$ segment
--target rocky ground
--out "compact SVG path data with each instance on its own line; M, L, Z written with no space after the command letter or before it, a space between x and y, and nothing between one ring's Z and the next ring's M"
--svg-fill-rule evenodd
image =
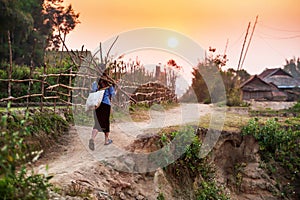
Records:
M136 160L132 152L142 155L149 153L155 149L155 142L157 142L157 134L162 128L170 126L179 126L197 122L201 116L211 113L217 112L220 119L227 113L223 110L217 109L210 105L190 104L184 104L170 110L149 110L150 120L143 122L138 122L132 121L113 123L111 129L111 137L114 142L110 145L103 145L104 139L102 134L97 135L96 147L95 151L89 150L87 145L91 132L91 127L81 126L76 126L71 127L70 133L63 138L68 142L62 146L43 156L35 165L35 171L39 173L44 173L54 175L51 181L58 189L51 192L51 199L84 199L89 192L91 199L156 199L160 194L164 195L165 199L186 199L183 197L174 196L174 190L173 185L168 178L168 174L159 167L155 168L149 168L147 162L142 159ZM232 199L242 200L251 199L278 199L272 195L276 192L275 183L260 167L260 158L258 154L258 144L252 137L243 138L237 133L232 133L223 131L212 150L211 160L216 167L217 182L225 187ZM239 179L235 178L238 173Z

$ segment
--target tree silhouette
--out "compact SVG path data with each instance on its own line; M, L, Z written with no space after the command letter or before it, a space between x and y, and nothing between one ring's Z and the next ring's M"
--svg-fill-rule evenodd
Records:
M295 56L293 59L287 60L286 58L286 64L284 66L284 70L291 74L294 77L298 79L300 79L300 58L297 58L296 60Z
M45 0L44 7L44 11L45 19L44 23L49 24L52 28L52 32L53 33L48 36L48 48L51 49L55 49L57 50L60 46L62 42L65 42L66 36L67 34L73 30L78 23L80 23L79 18L79 13L75 13L71 5L70 5L66 7L62 6L62 4L63 0Z
M207 103L211 103L212 99L210 92L212 92L215 94L222 93L222 91L217 91L221 89L218 76L221 76L226 92L227 105L237 105L241 104L240 91L240 83L248 79L251 76L244 70L239 70L237 71L231 68L227 70L222 70L222 67L226 65L227 59L227 55L214 55L217 49L209 47L209 51L212 53L202 62L198 63L197 67L193 68L192 75L193 75L192 84L188 91L183 95L182 100L185 101L196 100L191 97L191 94L195 94L198 102ZM215 95L214 102L218 102L223 101L222 96Z
M57 49L68 33L73 30L78 23L79 14L76 14L71 5L66 7L62 5L63 1L64 0L0 0L0 6L1 10L0 15L0 57L1 61L7 61L9 57L8 42L8 31L10 34L14 62L18 64L36 65L40 65L44 63L44 52L47 47L53 47Z

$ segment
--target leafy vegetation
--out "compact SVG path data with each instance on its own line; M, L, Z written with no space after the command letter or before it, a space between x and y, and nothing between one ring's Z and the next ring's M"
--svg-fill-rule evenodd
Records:
M18 121L14 121L14 117L6 114L1 117L1 138L0 143L1 147L0 162L0 194L1 198L6 199L48 199L48 188L52 185L48 182L51 177L49 176L45 176L40 174L36 174L32 171L28 171L25 164L28 160L35 160L40 154L40 152L34 152L28 151L28 146L25 140L30 134L28 125L26 126L28 118L28 113L25 118Z
M161 192L160 192L157 197L157 200L165 200L164 194Z
M10 40L12 48L12 58L15 63L20 64L25 64L37 66L44 64L44 53L47 48L52 47L57 50L61 42L65 40L67 34L74 29L79 22L79 14L76 13L71 6L64 6L64 0L25 0L27 1L19 0L0 0L1 11L0 16L0 61L8 61L9 57L8 40L8 32L11 35Z
M13 65L12 79L19 80L30 79L30 68L25 65ZM18 83L12 83L12 97L18 97L23 96L28 94L28 82L22 82ZM71 65L70 60L66 60L66 61L62 63L59 67L47 67L47 73L54 73L58 74L63 72L67 72ZM55 85L59 80L59 83L69 85L69 77L60 77L59 79L56 77L50 77L46 79L47 84L44 85L44 89L51 85ZM10 64L3 62L0 66L0 79L8 79L7 69ZM44 72L43 71L43 67L36 67L33 71L31 77L33 79L42 80L41 76ZM40 82L36 82L33 84L31 84L30 93L33 94L40 94L42 86ZM0 99L8 97L7 88L7 82L2 82L3 86L0 89ZM31 97L29 102L40 102L40 97ZM59 88L58 92L67 93L67 90L64 88ZM64 100L67 100L67 98L63 96L60 97ZM23 102L27 100L24 99L17 102ZM51 93L51 91L48 91L49 96Z
M90 188L86 188L79 184L75 182L70 182L72 183L68 185L67 188L64 189L65 194L73 197L81 197L85 199L91 199L90 194L92 193L92 189Z
M50 140L58 139L58 135L67 131L68 129L68 123L61 117L48 110L46 112L42 113L37 110L31 109L32 114L28 111L24 114L24 110L16 110L14 113L10 108L10 103L8 106L9 113L1 113L0 130L1 134L0 141L0 193L1 199L48 199L48 190L53 187L48 181L53 177L34 173L29 164L36 161L40 156L45 148L51 143Z
M244 105L241 99L241 93L239 88L241 83L249 78L251 76L244 70L235 70L231 68L227 70L222 70L222 66L225 65L227 60L226 55L213 55L214 49L209 50L213 53L207 57L205 61L199 63L197 67L193 69L192 73L193 75L192 84L186 93L182 96L181 100L185 102L201 102L205 103L218 102L225 102L226 99L226 105L231 106L244 106ZM224 96L220 94L224 91Z
M207 157L203 158L200 157L201 142L198 136L194 134L195 131L193 127L186 127L182 130L178 131L173 131L169 133L162 133L160 140L161 144L165 146L169 145L174 138L180 137L180 142L172 152L173 155L177 155L180 153L184 152L177 160L165 168L165 170L169 175L173 175L181 187L182 191L178 192L183 194L184 188L189 187L193 188L195 198L198 200L210 199L215 200L219 199L224 200L230 199L224 192L222 188L218 186L215 180L214 169L212 165L209 162ZM167 152L172 150L167 148ZM192 180L192 183L189 183L189 180ZM193 184L189 186L189 184Z
M293 107L289 109L291 112L296 113L300 113L300 101L298 101Z
M247 126L242 129L242 135L252 135L258 140L260 147L260 153L263 160L268 165L266 167L271 175L276 175L277 171L281 168L287 170L286 176L288 180L297 182L297 180L299 181L300 176L299 172L300 168L300 129L294 130L290 127L282 126L280 124L276 118L267 120L265 123L260 123L258 118L250 120ZM289 196L294 194L291 190L289 191L282 191L281 196Z
M200 183L200 186L198 190L197 188L196 195L196 199L199 200L228 200L230 199L224 192L222 188L223 187L217 186L215 182L205 181L204 181Z

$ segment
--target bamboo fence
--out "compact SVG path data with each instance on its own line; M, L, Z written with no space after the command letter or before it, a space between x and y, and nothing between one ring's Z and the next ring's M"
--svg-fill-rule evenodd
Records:
M67 49L67 53L73 63L68 70L57 73L48 73L48 69L46 63L43 67L42 74L39 75L37 79L32 78L35 72L33 66L30 66L29 78L21 80L13 79L12 74L14 69L11 61L8 70L8 79L0 79L0 83L6 83L8 96L0 99L0 105L4 107L8 105L28 108L32 106L38 106L42 112L45 106L52 106L55 112L57 106L67 106L68 110L72 106L84 106L92 84L107 67L107 62L104 66L97 65L94 59L95 55L91 55L87 60L88 52L83 50L79 52L70 51L65 47ZM139 62L133 63L125 63L122 61L115 61L110 63L115 67L109 72L112 73L109 81L115 86L117 93L117 97L114 104L121 107L127 106L133 103L138 103L150 105L154 103L159 103L165 101L176 101L176 96L174 92L174 85L172 85L173 89L169 89L164 83L160 84L152 82L155 80L154 73L146 72ZM12 85L28 83L27 94L19 96L12 96ZM32 93L32 87L36 84L40 84L40 93ZM56 79L55 84L50 84L49 79ZM122 79L123 75L129 72L128 78ZM107 61L108 54L104 61L108 62ZM166 82L166 77L163 81L159 82ZM101 55L101 64L103 59ZM60 81L64 78L64 82ZM148 80L148 84L144 82ZM31 98L35 98L34 102ZM39 97L39 101L35 100ZM66 79L68 80L66 84Z

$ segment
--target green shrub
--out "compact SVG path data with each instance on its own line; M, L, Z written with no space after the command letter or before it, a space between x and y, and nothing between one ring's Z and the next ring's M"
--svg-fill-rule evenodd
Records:
M161 192L160 192L157 197L157 200L165 200L164 194Z
M242 129L242 135L252 135L258 140L260 148L260 154L264 162L269 163L273 166L266 166L272 174L276 173L276 167L274 170L274 161L287 170L288 174L286 174L286 177L291 180L299 180L300 176L299 174L300 168L300 130L294 130L289 127L283 127L278 123L277 119L270 119L264 124L260 124L258 118L250 120L247 126ZM289 196L292 193L286 193L285 195Z
M48 199L48 188L51 186L48 181L52 177L45 177L44 175L34 174L33 172L29 173L24 163L27 161L28 157L35 156L34 159L39 156L39 152L30 152L28 155L27 146L24 140L30 133L28 128L26 125L26 121L28 117L28 113L25 118L13 121L18 116L14 114L11 116L7 115L3 115L1 119L1 135L0 144L1 148L0 157L0 195L2 199ZM17 130L11 129L12 123L19 128Z
M165 170L175 172L175 177L184 187L188 186L183 182L187 178L192 179L194 184L191 188L195 189L195 196L197 200L206 200L210 199L215 200L219 199L221 200L225 200L229 199L222 189L217 184L215 180L215 171L213 167L209 164L207 157L203 158L200 157L200 153L202 144L199 138L195 133L195 128L188 126L178 131L174 131L170 133L162 133L160 140L161 144L165 146L169 145L172 140L177 139L180 141L173 150L172 154L177 157L179 153L185 152L175 162L170 164Z
M47 134L50 135L55 138L61 133L67 132L67 131L69 127L68 122L58 115L53 113L53 111L48 112L47 111L43 112L37 112L29 118L30 123L29 127L29 131L32 133L37 133L42 130L43 131Z
M226 101L227 106L239 106L243 105L243 102L241 98L241 94L240 90L235 88L235 89L230 90L227 95L227 103Z
M200 183L200 187L197 189L196 194L196 199L199 200L229 200L230 198L223 192L222 188L218 187L215 182L207 181L203 181Z
M300 113L300 101L299 101L291 108L290 109L291 111L296 113Z

